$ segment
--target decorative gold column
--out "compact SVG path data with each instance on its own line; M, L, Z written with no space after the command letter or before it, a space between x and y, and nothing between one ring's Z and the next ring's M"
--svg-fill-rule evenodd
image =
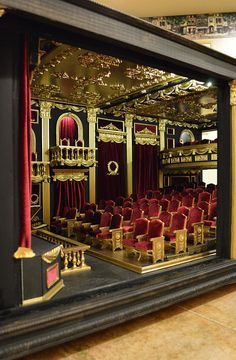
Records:
M40 116L42 120L42 161L49 162L49 145L50 147L49 140L49 121L51 117L51 111L52 103L45 101L40 101ZM42 182L42 192L43 214L43 219L44 223L50 225L50 183L46 182Z
M132 137L133 119L133 115L131 114L126 114L125 116L126 136L127 142L126 146L127 156L127 195L129 196L133 191L133 177L132 164L133 160L132 147Z
M92 108L87 110L87 120L89 124L89 147L95 148L96 146L96 116L99 110L99 109L96 108ZM89 168L89 199L90 203L95 203L96 201L96 170L95 166Z
M231 185L232 183L232 200L231 215L232 213L231 220L231 249L230 253L232 259L236 259L236 220L235 216L236 210L236 80L233 80L230 84L230 94L231 116L231 139L232 153L231 151L232 180Z
M162 120L159 120L159 125L160 143L160 151L161 151L165 149L165 129L166 121L164 119L160 119ZM161 169L159 169L159 188L163 188L163 170Z

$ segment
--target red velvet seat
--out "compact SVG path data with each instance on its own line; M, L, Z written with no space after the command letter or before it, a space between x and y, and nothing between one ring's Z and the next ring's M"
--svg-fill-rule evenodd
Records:
M157 203L155 202L153 202L149 204L148 217L150 220L154 218L158 218L160 214L161 210L161 206Z
M171 212L177 212L177 210L180 206L180 201L176 199L172 199L169 204L169 206L168 211Z
M96 226L98 227L100 223L102 214L100 211L96 211L93 216L91 220L92 221L84 222L81 224L80 233L80 241L86 241L86 237L89 235L92 226ZM87 240L89 240L88 238Z
M112 216L112 214L108 212L104 212L103 214L102 212L100 223L97 225L91 225L91 226L87 233L91 240L95 238L97 234L101 232L103 228L105 228L109 227L111 222Z
M125 198L122 196L118 196L115 201L115 205L118 206L123 206L123 205Z
M211 199L211 194L209 192L203 191L205 192L199 193L198 200L198 202L203 201L205 201L209 203Z
M206 219L208 215L209 209L209 203L205 201L202 201L198 202L197 206L201 209L203 210L204 214L204 219Z
M112 216L112 221L111 219L110 227L103 228L101 232L96 235L96 239L98 239L103 248L111 245L113 253L116 249L123 249L123 245L122 240L123 236L122 225L123 216L120 214L116 214Z
M162 211L160 214L159 219L160 220L164 223L164 227L167 228L169 228L171 224L172 219L172 215L173 216L171 212L166 211Z
M58 234L61 234L63 230L66 230L67 232L67 236L71 235L70 234L70 232L68 235L68 222L71 220L75 221L76 216L77 212L77 209L75 208L64 207L62 214L62 216L57 216L51 224L50 227L51 231L52 231Z
M183 252L186 252L187 236L187 231L186 227L187 221L187 217L183 214L178 212L173 214L171 225L169 229L164 231L164 235L166 239L167 240L168 240L170 245L174 245L176 254Z
M144 214L144 216L148 216L149 210L149 205L147 199L146 202L144 202L140 203L140 209L143 210Z
M164 198L162 198L159 202L160 205L162 209L162 211L168 211L168 209L170 201L168 199Z
M189 214L190 208L189 208L185 206L181 206L177 209L177 212L184 214L188 219Z
M121 214L122 212L122 207L120 206L116 206L113 208L113 212L114 216L116 214Z
M185 206L189 208L193 207L194 203L194 197L190 194L183 196L182 201L182 206Z
M80 220L76 220L74 224L73 231L76 235L77 236L77 240L79 241L83 240L81 238L81 229L83 225L83 223L91 223L94 215L94 211L90 209L89 209L85 211L85 216Z
M123 217L123 223L126 222L131 222L133 211L134 210L130 207L124 207L123 209L122 207L122 211L121 213Z
M164 224L161 220L157 219L152 219L149 224L148 233L145 235L139 236L138 240L139 241L134 244L135 251L136 250L139 255L138 261L139 260L141 259L143 255L150 256L152 257L153 264L154 263L159 260L164 260L164 238L163 234L164 230Z
M188 238L190 240L193 238L194 245L201 244L204 242L204 238L203 219L204 212L201 208L197 207L190 208L189 217L187 222L187 226Z
M144 212L138 207L134 207L136 208L133 208L132 216L130 221L124 220L123 223L123 231L124 233L128 232L132 232L134 228L134 224L136 220L137 219L142 218L144 216Z
M140 235L147 234L148 230L149 220L145 218L139 218L135 220L134 224L134 228L132 232L128 232L124 234L125 238L123 241L123 245L125 248L128 255L129 252L133 252L134 248L134 244L138 241L138 238Z

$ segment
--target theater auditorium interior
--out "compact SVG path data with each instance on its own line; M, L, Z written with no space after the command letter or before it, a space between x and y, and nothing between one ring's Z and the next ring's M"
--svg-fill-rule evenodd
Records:
M2 331L8 345L2 351L9 356L15 357L18 348L21 355L64 341L60 331L64 325L74 330L65 336L67 340L93 332L99 317L104 319L97 329L111 326L112 320L107 318L113 314L115 324L138 315L152 311L145 301L156 301L153 310L163 307L159 302L169 294L174 304L175 291L184 291L179 299L191 297L196 292L205 293L208 285L215 289L224 284L226 272L232 282L236 280L235 261L236 250L232 248L235 225L231 212L235 205L231 198L235 184L231 170L236 162L231 145L232 118L236 116L235 99L230 101L230 91L236 91L233 76L236 66L234 59L165 31L151 24L90 2L78 4L62 1L69 15L72 7L81 11L81 24L68 24L55 12L54 23L36 1L34 12L21 4L17 10L7 1L3 1L0 25L8 40L1 40L0 49L8 55L0 60L1 90L6 89L1 101L2 115L11 119L6 125L6 134L12 136L11 149L2 133L2 148L7 149L5 187L1 189L7 219L3 234L14 239L4 247L5 260L3 266L10 269L4 281L13 284L1 301L1 317L4 321ZM106 21L116 28L118 21L122 31L129 29L126 45L122 37L105 34ZM97 41L89 26L88 16L83 26L82 21L85 12L97 21L103 22L104 30L97 29ZM29 334L33 320L43 323L42 328L53 333L48 344L40 331L40 325ZM132 28L143 32L143 44L131 44ZM157 56L159 50L150 48L154 37L164 45ZM16 161L13 183L8 177ZM53 18L52 1L45 1ZM15 348L11 348L10 333L15 337ZM56 312L54 325L49 323ZM13 328L12 318L19 327ZM84 329L83 321L87 321L88 328ZM14 205L10 210L9 198ZM95 19L97 13L103 20Z

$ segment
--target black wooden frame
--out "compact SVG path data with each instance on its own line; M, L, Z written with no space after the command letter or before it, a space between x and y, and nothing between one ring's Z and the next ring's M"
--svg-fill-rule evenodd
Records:
M1 0L1 4L11 8L0 20L1 37L0 46L4 51L4 57L0 57L0 116L1 120L0 145L2 172L0 183L1 206L0 210L1 258L0 266L1 278L0 304L3 309L0 313L1 324L0 331L0 359L16 358L105 328L162 308L169 305L236 281L235 261L230 259L231 191L231 163L229 81L236 77L236 60L212 50L155 27L150 24L88 1L38 0ZM86 294L79 294L69 299L53 301L39 305L33 306L22 308L16 307L21 301L20 281L21 277L20 261L13 260L13 254L18 245L20 217L20 205L18 195L19 184L18 153L19 146L18 125L19 104L18 100L19 86L19 45L20 33L27 31L33 32L79 46L123 57L141 63L175 72L201 80L213 79L219 88L218 104L219 156L218 180L220 193L219 222L217 256L185 265L180 265L174 268L161 271L159 275L153 274L134 280L130 280L119 286L115 285L100 291L91 290Z

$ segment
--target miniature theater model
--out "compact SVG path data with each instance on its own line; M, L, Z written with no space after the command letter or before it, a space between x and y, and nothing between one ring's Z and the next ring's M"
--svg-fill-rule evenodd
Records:
M235 182L236 87L235 83L236 63L234 59L157 28L150 24L103 7L89 1L38 0L17 2L9 0L1 0L0 27L2 31L0 66L0 104L1 124L0 141L2 173L1 180L1 263L2 283L0 300L1 332L0 358L14 358L92 333L151 312L236 281L235 262L236 255Z
M203 173L209 169L217 169L217 87L207 83L115 57L40 38L37 48L39 61L33 68L31 85L32 101L32 113L39 116L32 119L33 158L38 160L33 162L33 199L39 199L33 203L32 224L38 235L65 246L71 247L71 240L87 245L89 254L138 272L150 271L180 262L187 261L215 253L216 241L217 176L212 177L210 185L203 182ZM80 259L73 264L73 256L78 257L78 253L72 251L70 268L77 268L77 263L81 265ZM139 218L146 218L146 225L137 232ZM48 140L42 135L44 126L48 128ZM204 137L205 132L215 137L212 141ZM47 231L41 227L40 217L48 227ZM69 239L59 241L58 235ZM49 230L57 236L48 235ZM68 258L64 259L68 268ZM142 211L136 215L137 208Z

